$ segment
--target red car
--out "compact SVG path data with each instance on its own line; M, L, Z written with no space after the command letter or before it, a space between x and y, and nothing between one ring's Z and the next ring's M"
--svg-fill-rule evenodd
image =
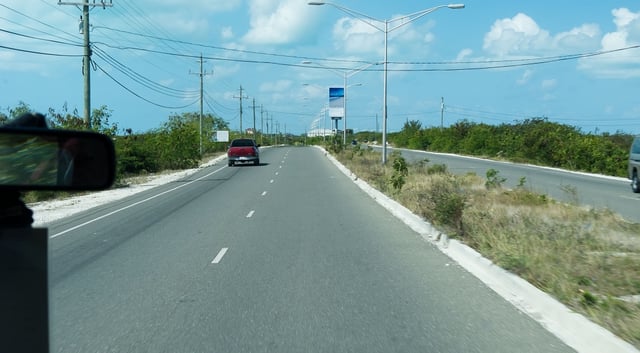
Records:
M259 149L260 145L256 144L255 140L251 139L234 139L231 143L227 152L228 160L228 166L232 166L238 163L244 163L251 162L255 165L260 165L259 153Z

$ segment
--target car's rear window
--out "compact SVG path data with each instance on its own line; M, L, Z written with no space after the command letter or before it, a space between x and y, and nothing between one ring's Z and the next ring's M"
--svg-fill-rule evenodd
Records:
M631 153L636 154L640 154L640 137L636 137L632 145Z
M255 146L252 140L244 139L242 140L236 140L232 141L231 146L234 147Z

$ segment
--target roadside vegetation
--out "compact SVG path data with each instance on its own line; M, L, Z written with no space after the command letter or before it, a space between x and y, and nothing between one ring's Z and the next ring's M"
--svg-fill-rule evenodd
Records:
M436 127L424 128L419 121L407 121L401 131L389 134L388 140L395 147L470 155L535 164L620 177L627 177L627 164L629 148L633 139L633 135L621 132L612 133L582 132L579 128L552 122L545 118L532 118L507 124L491 125L463 120L443 129Z
M640 224L633 224L608 211L581 207L575 204L558 202L528 189L526 178L520 178L517 188L507 189L502 186L505 181L498 170L489 170L486 175L455 175L448 172L445 165L433 164L426 160L410 165L397 152L390 155L386 167L380 163L380 153L354 146L333 154L356 175L433 224L446 234L469 245L498 265L514 273L636 346L640 348L640 303L630 300L630 296L640 294Z
M110 136L115 146L117 159L115 187L126 187L131 178L173 170L187 169L197 167L201 161L226 151L227 143L213 141L213 132L220 130L230 130L228 123L221 118L210 114L203 114L203 142L202 155L200 151L200 115L194 112L170 115L161 126L144 132L137 132L127 128L122 128L111 121L113 112L104 105L92 111L91 120L91 130ZM70 110L64 104L61 109L49 108L47 112L42 112L46 117L51 128L58 128L82 130L86 129L84 121L79 115L77 110ZM33 191L24 194L23 200L28 203L69 196L71 193L48 191ZM22 102L16 107L7 109L8 114L0 113L0 125L25 113L33 112L28 104ZM230 131L230 139L239 137L239 133ZM270 143L268 136L260 137L264 144Z

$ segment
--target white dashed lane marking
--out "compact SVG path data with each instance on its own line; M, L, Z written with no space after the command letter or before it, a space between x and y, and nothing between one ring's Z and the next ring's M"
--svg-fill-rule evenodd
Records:
M228 250L228 248L222 248L216 256L212 261L211 263L213 264L217 264L220 263L221 260Z

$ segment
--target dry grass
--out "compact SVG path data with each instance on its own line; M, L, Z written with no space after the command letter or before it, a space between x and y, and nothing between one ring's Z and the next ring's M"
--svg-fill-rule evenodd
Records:
M633 224L606 210L596 210L558 202L520 187L513 190L505 190L500 186L487 188L486 179L475 175L455 176L446 172L446 168L422 163L410 166L406 181L401 190L392 189L388 183L393 170L384 168L379 162L380 154L370 151L360 151L356 149L343 152L336 157L358 176L448 233L469 245L500 266L520 276L557 299L640 348L640 304L621 300L621 297L640 294L640 224Z

